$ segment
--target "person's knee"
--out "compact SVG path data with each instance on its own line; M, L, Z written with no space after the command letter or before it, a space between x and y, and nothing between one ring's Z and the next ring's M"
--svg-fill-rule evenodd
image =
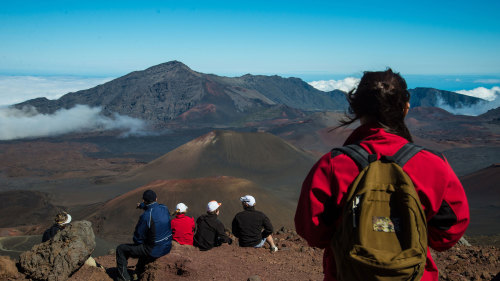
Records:
M117 246L116 251L116 255L121 254L123 253L126 246L125 244L119 244L121 245Z

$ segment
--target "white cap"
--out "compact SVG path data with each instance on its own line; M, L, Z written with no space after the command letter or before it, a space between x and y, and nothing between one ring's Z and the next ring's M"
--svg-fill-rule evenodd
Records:
M176 211L178 211L180 213L184 213L186 212L188 207L183 203L180 203L176 205Z
M62 225L69 224L71 222L72 218L70 214L67 214L67 218L65 222L63 223L62 224Z
M250 206L254 206L256 202L254 197L250 195L247 195L242 197L241 196L240 201L246 203Z
M207 205L207 211L212 212L216 211L219 207L222 204L217 202L218 201L212 200L214 201L210 201Z

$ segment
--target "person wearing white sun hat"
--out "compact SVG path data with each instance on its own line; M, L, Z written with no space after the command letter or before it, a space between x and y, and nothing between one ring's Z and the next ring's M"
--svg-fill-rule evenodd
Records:
M71 222L72 218L68 213L64 212L60 212L55 216L54 221L55 222L50 228L45 231L42 237L42 242L45 242L51 239L61 230L62 230Z
M42 243L46 242L54 238L54 237L58 232L63 230L70 225L72 219L71 215L63 211L57 214L54 219L54 223L50 228L45 231L42 237ZM101 269L101 270L105 270L104 269L100 264L95 261L93 257L90 256L85 262L85 264L93 267L97 267Z
M188 207L183 203L177 204L175 214L174 212L175 217L172 219L171 224L173 239L177 242L182 245L193 245L193 238L195 227L195 222L193 218L186 215Z
M225 243L232 244L232 239L227 236L225 232L225 228L222 222L217 218L221 204L214 200L207 203L207 214L203 215L198 218L196 222L197 228L196 233L194 237L194 246L198 247L200 250L204 251L212 249L213 247L217 247Z
M240 198L241 203L244 210L235 216L232 222L232 232L238 239L238 243L240 247L251 247L260 248L264 246L265 242L269 244L271 252L276 252L278 249L275 244L272 235L273 227L268 217L262 212L255 210L256 199L250 195L246 195Z

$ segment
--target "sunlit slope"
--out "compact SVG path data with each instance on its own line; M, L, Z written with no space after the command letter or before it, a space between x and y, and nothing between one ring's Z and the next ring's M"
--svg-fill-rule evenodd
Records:
M213 131L185 144L144 166L134 170L125 175L124 179L146 183L156 180L167 179L180 179L225 176L229 176L247 179L255 182L264 188L272 190L284 189L297 195L302 181L315 161L314 157L302 150L295 147L276 136L266 133L245 133L229 131Z

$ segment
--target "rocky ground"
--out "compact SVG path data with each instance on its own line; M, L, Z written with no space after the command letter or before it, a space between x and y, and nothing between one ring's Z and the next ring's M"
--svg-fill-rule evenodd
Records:
M201 252L192 247L175 245L170 253L149 265L145 273L140 280L146 281L179 280L322 280L322 257L323 251L320 249L308 247L305 241L296 235L294 231L281 229L278 233L273 235L280 249L277 253L272 253L267 249L241 248L235 245L224 245L206 252ZM466 246L460 245L442 253L432 252L440 272L440 280L500 280L500 249L492 246ZM95 258L106 269L101 269L85 266L75 273L69 280L74 281L94 280L99 281L109 281L116 277L115 258L113 254ZM6 262L5 259L0 259L0 280L26 280L16 271L12 261ZM132 270L136 260L130 260L130 270Z
M433 252L434 259L440 271L440 280L450 281L483 280L500 280L500 249L493 246L469 246L457 245L450 250L443 252Z

